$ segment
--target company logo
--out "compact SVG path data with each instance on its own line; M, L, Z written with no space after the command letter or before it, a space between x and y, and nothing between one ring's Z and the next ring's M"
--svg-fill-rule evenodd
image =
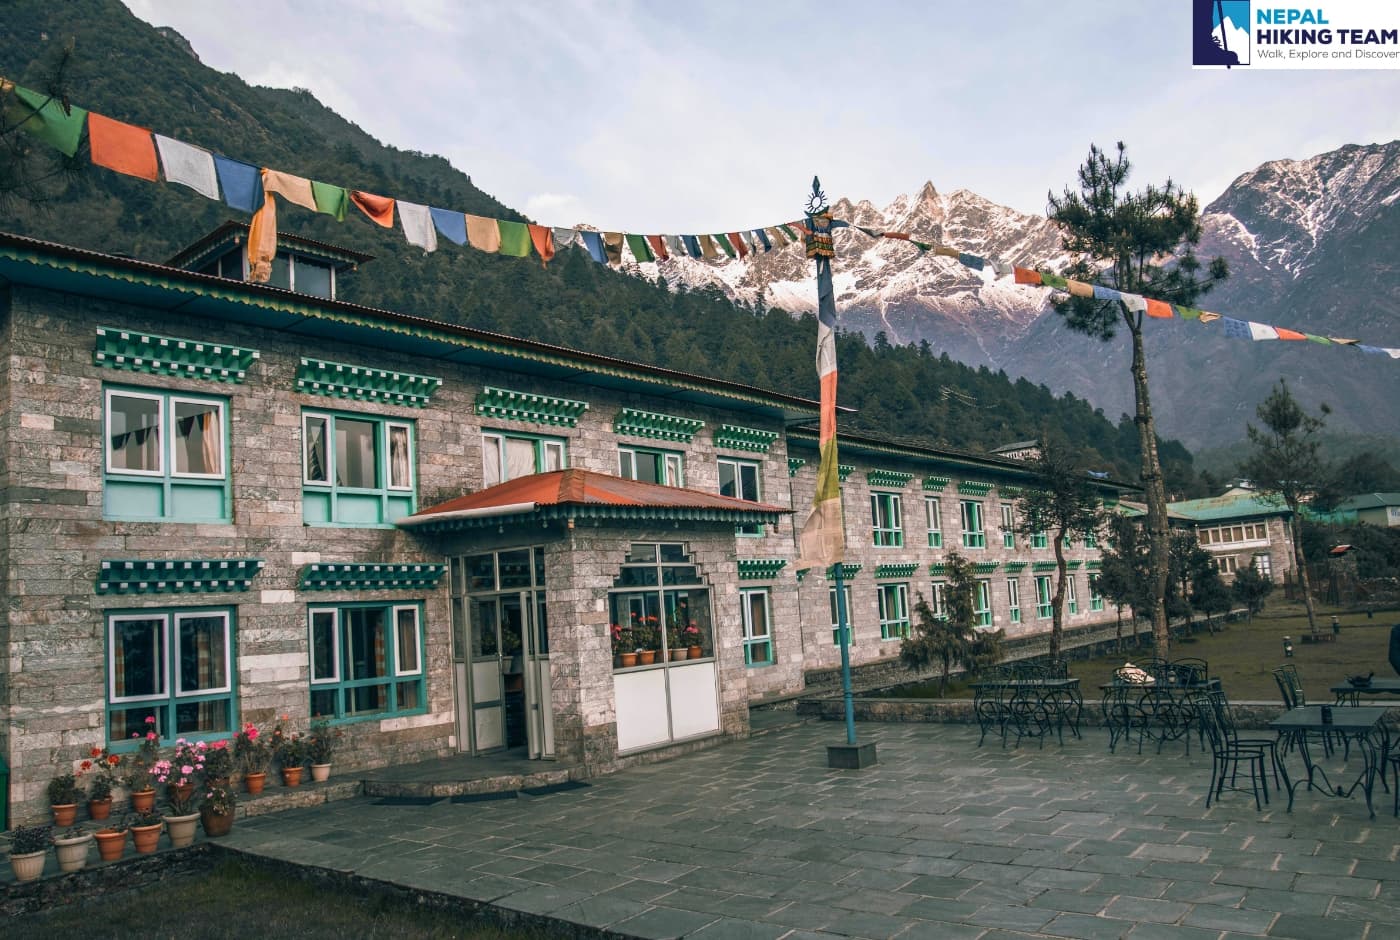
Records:
M1250 27L1251 19L1250 0L1193 0L1193 66L1229 67L1250 65L1251 41Z

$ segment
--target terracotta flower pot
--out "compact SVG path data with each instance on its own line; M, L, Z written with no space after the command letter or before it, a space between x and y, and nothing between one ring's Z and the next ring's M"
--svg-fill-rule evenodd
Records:
M92 841L92 836L87 834L74 838L54 838L54 843L61 872L70 872L79 870L85 867Z
M635 667L638 663L639 654L634 651L632 652L624 652L619 654L620 668L626 668Z
M77 803L70 803L68 804L55 804L51 806L55 826L61 828L72 826L76 819Z
M113 800L109 797L101 800L89 800L88 807L90 818L95 821L107 820L110 816Z
M669 650L669 656L671 661L684 660L688 658L689 652L688 647L676 647Z
M265 785L266 777L266 772L251 772L244 775L244 785L247 792L251 795L258 795L262 793Z
M132 792L130 797L132 811L137 813L150 812L154 807L156 794L153 788L146 788L148 789Z
M656 650L643 650L639 652L639 665L649 665L655 662Z
M42 875L46 858L46 849L37 852L20 854L13 854L9 856L13 872L17 882L27 882L36 880Z
M332 765L328 762L319 764L315 763L311 765L312 782L325 782L329 777Z
M197 825L200 819L200 813L196 812L184 815L164 817L171 842L172 847L180 848L193 844Z
M132 826L130 830L135 847L138 854L153 854L157 848L163 824L158 823L150 826Z
M213 838L225 836L231 831L235 818L233 813L224 814L214 812L209 806L201 810L200 819L206 836Z
M101 829L94 833L94 837L97 843L100 857L103 861L113 861L119 859L123 854L127 837L127 830Z
M299 787L302 781L303 767L299 766L295 767L285 767L281 769L283 784L286 787Z
M184 803L188 803L194 792L194 783L182 784L174 785L173 788L178 800Z
M703 647L700 645L692 645L688 647L689 659L698 659L703 657Z

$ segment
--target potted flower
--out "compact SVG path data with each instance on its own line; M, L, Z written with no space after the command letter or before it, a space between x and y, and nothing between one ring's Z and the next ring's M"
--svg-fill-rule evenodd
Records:
M105 747L91 747L89 758L82 762L83 775L88 777L87 795L89 815L95 821L106 820L110 815L112 803L112 796L122 759L120 755L109 753Z
M36 880L41 876L44 867L47 849L51 841L51 826L16 827L10 835L10 862L16 881L25 882Z
M299 733L285 729L282 724L289 720L289 715L283 714L273 730L271 746L273 754L281 770L284 786L295 787L300 785L303 768L307 755L305 741Z
M156 729L156 720L154 716L147 716L145 720L146 730L143 734L134 732L131 737L139 741L138 751L129 760L126 781L130 793L132 810L138 812L148 812L153 809L155 801L155 791L149 771L159 758L159 736Z
M136 850L140 854L151 854L156 851L163 823L162 817L153 811L130 813L127 822Z
M212 785L217 784L228 785L234 770L234 752L229 740L220 740L212 743L207 749L205 753L204 773L207 781Z
M689 621L680 629L680 641L688 646L690 659L699 659L703 654L703 635L695 621Z
M220 837L228 834L234 822L237 800L235 791L225 784L213 784L205 793L200 812L203 829L208 837Z
M85 867L93 839L91 833L80 827L75 826L55 835L52 841L55 847L60 870L65 873L79 870Z
M313 782L322 782L328 779L334 753L339 746L343 733L340 729L331 727L327 718L317 717L312 722L306 741L307 756L311 764Z
M617 661L617 665L621 668L636 666L638 661L638 655L635 645L635 639L631 626L614 623L610 625L613 652Z
M635 616L633 630L639 653L639 664L648 665L654 663L656 652L660 649L661 641L659 623L657 616Z
M78 784L76 775L71 772L56 774L48 784L47 793L53 814L55 826L71 826L76 818L77 803L86 795Z
M263 735L252 722L248 722L234 735L233 744L234 758L244 771L244 785L251 796L261 794L265 781L266 773L271 761L271 750L267 735Z
M114 861L120 858L123 854L128 831L124 822L117 821L94 832L93 836L97 844L101 861Z

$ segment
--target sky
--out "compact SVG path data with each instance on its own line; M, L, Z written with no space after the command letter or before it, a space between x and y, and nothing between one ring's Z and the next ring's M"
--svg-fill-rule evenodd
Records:
M1208 204L1239 175L1269 160L1306 158L1351 143L1384 143L1400 137L1400 70L1308 71L1192 70L1190 0L1005 0L999 3L914 2L810 3L780 0L643 3L626 0L531 0L521 3L458 0L124 0L137 17L184 34L205 64L256 85L304 89L385 144L444 156L485 192L544 224L659 233L726 231L770 225L799 216L815 173L830 198L868 199L879 208L930 181L942 193L964 188L1027 213L1043 214L1048 194L1071 183L1091 144L1127 143L1134 188L1172 178Z

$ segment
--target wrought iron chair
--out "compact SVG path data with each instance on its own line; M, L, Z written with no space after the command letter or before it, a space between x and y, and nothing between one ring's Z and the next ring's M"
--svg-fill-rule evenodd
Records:
M1259 737L1241 737L1234 716L1234 712L1224 691L1218 687L1207 689L1197 701L1197 707L1209 706L1214 711L1218 726L1223 730L1230 745L1239 748L1253 748L1263 750L1267 755L1272 768L1275 787L1280 787L1280 768L1278 752L1278 740ZM1266 803L1268 795L1266 787L1265 792Z
M1268 802L1267 775L1264 768L1265 749L1232 742L1232 727L1224 723L1217 710L1205 694L1196 695L1197 703L1196 713L1209 744L1212 756L1212 773L1207 796L1207 810L1213 799L1217 801L1225 789L1246 792L1237 782L1242 768L1249 774L1250 790L1254 797L1257 810L1261 810L1264 802ZM1263 802L1261 800L1261 787L1263 792Z

